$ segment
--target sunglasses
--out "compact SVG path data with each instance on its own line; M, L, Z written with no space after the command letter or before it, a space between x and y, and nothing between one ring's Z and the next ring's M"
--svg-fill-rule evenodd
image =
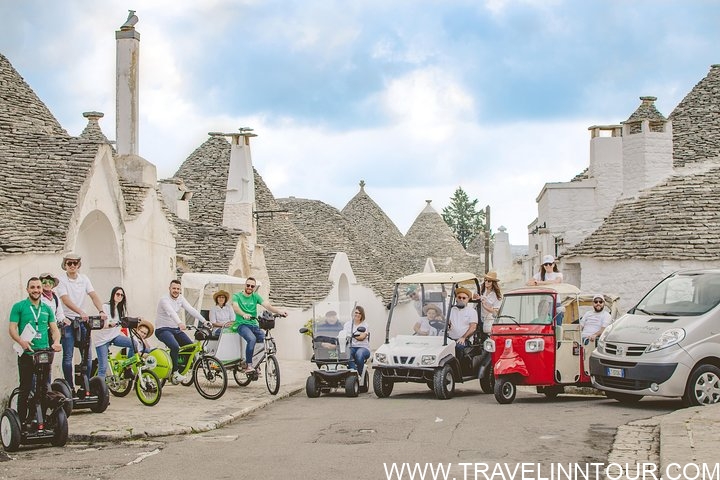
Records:
M604 301L600 300L594 300L593 303L596 304L604 304Z
M551 266L554 264L550 263L544 263L543 266Z
M256 286L257 285L246 284L246 286L245 284L246 288L253 288L253 290Z
M41 283L44 284L55 284L54 280L49 278L43 278L45 279L41 279Z
M124 297L125 296L123 292L119 292L119 291L115 293L115 296L120 296Z
M70 261L66 261L66 266L75 266L79 265L79 261L71 260Z

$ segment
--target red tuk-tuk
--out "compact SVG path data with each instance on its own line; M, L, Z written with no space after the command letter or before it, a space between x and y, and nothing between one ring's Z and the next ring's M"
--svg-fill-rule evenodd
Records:
M595 345L583 346L581 342L581 329L578 322L587 307L592 308L592 295L581 295L577 287L567 284L548 285L524 287L507 293L492 327L490 338L485 341L484 349L492 354L492 363L495 380L494 393L497 401L502 404L513 403L518 385L536 386L538 391L551 399L564 392L564 386L592 386L586 361ZM604 295L613 320L617 315L617 295Z

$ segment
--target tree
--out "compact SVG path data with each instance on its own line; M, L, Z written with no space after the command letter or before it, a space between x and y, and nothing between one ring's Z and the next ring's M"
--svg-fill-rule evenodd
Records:
M485 211L477 209L478 199L470 200L466 192L459 186L451 198L450 206L443 208L442 217L454 233L455 236L464 248L467 248L472 240L485 229Z

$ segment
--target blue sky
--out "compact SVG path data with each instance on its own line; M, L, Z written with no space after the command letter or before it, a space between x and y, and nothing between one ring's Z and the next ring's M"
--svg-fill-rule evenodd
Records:
M656 95L658 109L666 116L715 63L720 63L720 1L527 0L365 0L361 1L159 0L130 1L65 0L61 2L0 0L0 49L70 133L77 136L85 126L84 111L96 110L106 113L100 124L108 138L115 138L114 102L115 32L126 19L128 9L137 10L141 38L140 155L157 165L160 178L171 176L186 157L214 131L234 132L240 127L253 127L259 136L252 141L253 163L277 197L311 197L341 208L357 193L361 178L370 194L404 234L430 198L439 213L459 185L482 206L491 205L493 230L504 224L513 244L527 244L527 226L538 215L535 200L545 182L567 181L587 166L591 125L621 123L638 107L640 95Z

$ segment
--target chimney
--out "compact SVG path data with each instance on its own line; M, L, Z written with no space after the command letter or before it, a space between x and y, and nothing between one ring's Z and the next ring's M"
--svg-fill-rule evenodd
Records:
M252 128L239 128L240 133L223 134L215 133L209 135L231 136L231 150L225 201L223 212L223 226L238 229L249 233L253 233L253 212L255 201L254 178L249 139L258 135L252 133Z
M134 27L138 20L134 10L129 10L128 18L116 33L116 145L118 155L138 155L138 138L139 116L138 112L139 98L139 47L140 35Z

